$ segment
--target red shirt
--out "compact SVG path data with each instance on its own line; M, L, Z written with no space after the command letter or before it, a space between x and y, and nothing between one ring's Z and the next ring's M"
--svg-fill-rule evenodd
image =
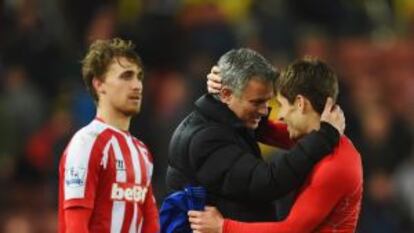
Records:
M59 169L59 233L67 232L65 220L65 211L71 208L85 208L92 211L88 223L88 232L143 232L153 233L158 231L158 214L151 186L151 179L153 167L151 157L146 146L128 133L116 129L96 119L87 126L78 131L74 136L62 156Z
M334 233L350 233L355 231L359 215L362 196L362 187L363 183L361 158L358 152L354 147L351 141L347 137L342 136L338 145L335 149L332 154L327 156L316 165L302 187L288 216L284 221L278 222L244 223L225 219L222 233L297 233L315 232Z

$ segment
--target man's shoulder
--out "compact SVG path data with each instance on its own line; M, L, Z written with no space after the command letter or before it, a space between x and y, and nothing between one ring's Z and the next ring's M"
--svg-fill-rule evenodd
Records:
M78 130L73 136L70 142L69 147L77 146L81 146L92 145L96 143L102 143L103 141L107 141L113 133L113 131L109 128L104 125L105 124L100 124L94 121L92 121L92 122Z
M338 144L335 148L333 154L335 157L337 161L338 166L344 167L344 168L348 169L352 169L355 164L356 165L358 165L361 161L360 154L352 142L349 138L345 136L341 136ZM354 165L353 166L344 166L345 164L352 165Z
M132 139L138 150L146 156L148 157L151 162L152 162L153 159L151 154L150 151L150 150L146 144L142 141L136 137L134 136L132 136Z
M329 177L339 182L344 183L359 180L362 175L362 165L360 155L359 153L353 145L350 139L345 136L341 136L339 144L335 147L334 151L319 162L315 167L314 172L318 172L322 174L329 174Z
M186 137L193 137L196 135L203 135L208 134L206 135L214 134L218 135L231 133L231 128L221 123L208 118L197 111L194 111L188 115L179 125L176 130L174 134Z
M62 164L65 164L65 166L76 166L80 163L87 163L90 159L90 158L98 156L98 157L103 156L102 151L108 143L113 135L113 131L107 127L102 124L95 124L94 121L89 124L78 130L74 135L70 141L64 152L64 157ZM93 160L98 162L99 160Z

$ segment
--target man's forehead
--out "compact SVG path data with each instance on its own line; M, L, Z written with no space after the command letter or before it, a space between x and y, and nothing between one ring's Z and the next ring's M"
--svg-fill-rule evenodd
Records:
M274 95L274 93L273 88L271 84L266 84L266 82L260 82L258 83L254 83L250 85L248 83L245 87L243 91L242 89L241 95L240 97L246 100L251 101L267 101L271 99Z
M258 93L263 92L267 92L271 91L273 94L274 86L273 88L273 84L271 81L267 81L253 78L254 79L250 79L246 84L244 90L244 92L253 92Z
M111 66L115 66L120 67L124 69L132 70L136 70L138 72L142 71L142 70L141 66L134 61L134 60L126 58L127 57L114 57L110 65Z

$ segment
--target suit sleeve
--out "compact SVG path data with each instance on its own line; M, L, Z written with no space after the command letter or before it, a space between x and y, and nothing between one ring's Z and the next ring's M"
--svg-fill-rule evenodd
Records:
M326 124L321 126L321 130L313 132L303 138L288 152L280 156L275 156L272 161L266 162L254 155L248 152L234 141L234 136L223 128L213 127L199 131L193 138L189 146L190 161L196 174L197 180L210 192L236 199L246 199L250 200L259 199L265 201L271 201L285 195L299 186L316 162L332 151L339 139L339 134L333 127Z
M284 122L268 120L267 119L262 121L261 124L257 132L257 140L262 143L272 146L278 147L284 149L289 149L293 146L295 142L294 141L290 139L286 124Z
M294 204L288 217L283 222L245 223L226 219L223 228L223 233L280 233L284 232L293 233L300 233L313 232L325 219L338 203L345 193L347 188L347 183L351 183L346 177L344 170L338 169L334 169L330 166L320 166L318 167L311 177L308 185L302 190Z
M158 210L157 208L155 199L153 195L152 186L150 186L146 198L144 205L144 220L143 224L142 233L155 233L159 232L160 227L159 224L159 217Z

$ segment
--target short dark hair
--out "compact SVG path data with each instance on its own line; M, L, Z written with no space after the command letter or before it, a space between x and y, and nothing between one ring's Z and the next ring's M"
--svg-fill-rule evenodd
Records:
M83 79L88 90L96 102L98 100L98 96L95 89L93 87L92 82L93 78L103 79L106 72L109 66L114 58L124 57L138 65L139 67L143 68L141 59L135 51L135 45L131 41L123 40L119 38L116 38L108 40L98 40L91 44L89 48L87 53L82 61L82 71Z
M276 83L276 91L288 100L292 105L297 95L303 95L309 100L315 110L316 111L321 114L324 108L327 97L332 97L336 101L338 93L338 80L337 76L329 66L316 58L306 57L305 58L297 60L284 69Z
M222 78L222 84L228 87L233 91L236 96L240 96L241 93L244 89L248 81L254 78L258 79L265 82L270 82L273 86L279 74L275 68L261 55L255 51L247 48L241 48L239 49L234 49L229 51L220 57L218 64L220 70L220 74Z

